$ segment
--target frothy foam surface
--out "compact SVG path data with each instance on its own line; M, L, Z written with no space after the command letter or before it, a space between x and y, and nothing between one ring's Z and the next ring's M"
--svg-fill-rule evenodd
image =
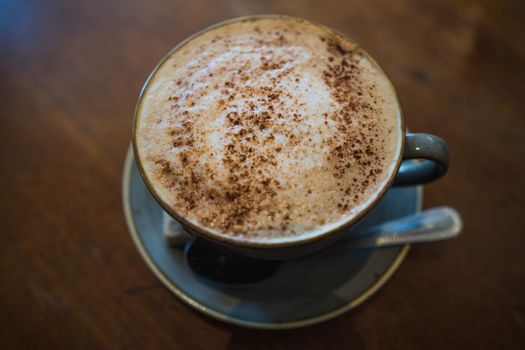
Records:
M186 220L215 234L233 239L256 242L287 242L317 235L350 220L379 195L391 176L400 148L401 129L397 99L388 80L357 46L331 31L299 20L283 18L266 18L255 20L229 23L200 34L178 49L167 59L150 80L137 111L136 144L144 173L158 197Z

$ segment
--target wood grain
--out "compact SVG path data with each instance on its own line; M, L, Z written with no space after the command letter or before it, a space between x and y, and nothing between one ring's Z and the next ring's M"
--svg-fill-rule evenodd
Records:
M5 0L0 5L0 287L0 349L39 348L48 349L286 349L293 348L316 349L456 349L523 349L525 345L525 221L523 213L525 135L524 33L523 2L485 0L478 2L448 0L434 3L415 0L387 1L243 1L239 0L69 1ZM350 35L377 59L397 87L410 129L438 134L448 141L452 156L450 173L442 180L425 188L425 207L447 204L456 207L465 217L465 232L458 241L414 247L396 276L383 290L358 309L325 323L295 331L268 332L243 329L216 322L189 309L163 288L143 262L130 239L123 217L120 188L122 163L130 137L131 116L141 84L162 56L180 40L208 25L224 19L254 13L279 13L290 14L324 23Z

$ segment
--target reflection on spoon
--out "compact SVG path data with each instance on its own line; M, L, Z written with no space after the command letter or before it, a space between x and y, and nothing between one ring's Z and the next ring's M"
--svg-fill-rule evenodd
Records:
M451 239L458 237L461 232L463 225L462 220L458 212L452 208L448 207L439 207L418 212L402 218L382 223L348 238L350 241L349 246L354 249L363 248L372 248L408 244L433 242Z

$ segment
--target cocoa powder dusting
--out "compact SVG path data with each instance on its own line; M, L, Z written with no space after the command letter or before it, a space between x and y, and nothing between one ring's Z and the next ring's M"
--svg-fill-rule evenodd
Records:
M344 191L348 196L353 195L353 197L344 197L338 202L338 206L342 211L346 211L352 200L359 199L368 189L370 183L375 183L383 170L383 163L378 158L378 154L383 154L385 147L383 139L377 137L371 138L366 136L372 134L378 135L378 125L376 120L368 117L368 115L376 115L382 112L380 107L372 107L368 101L378 99L378 93L373 85L369 85L362 75L367 74L359 63L363 58L357 47L343 48L338 36L333 36L319 39L327 45L327 50L330 54L326 68L323 72L323 78L333 97L340 105L339 111L332 116L337 123L337 136L328 141L331 149L328 158L333 166L333 175L337 178L342 178L349 168L356 170L365 179L360 182L355 181ZM366 98L362 95L364 90L369 91Z
M367 72L362 62L363 57L358 48L334 34L312 35L310 40L321 49L307 55L293 48L306 36L304 30L296 30L297 23L280 23L275 26L253 25L247 39L246 57L228 53L243 50L234 34L213 35L209 41L187 49L192 58L184 67L184 73L170 81L170 93L164 102L166 107L158 119L163 121L162 141L167 145L164 151L150 154L152 183L161 184L168 202L178 213L207 228L235 237L255 239L260 236L295 236L298 227L302 230L314 229L347 214L366 197L371 186L381 181L384 174L385 144L380 124L376 117L382 113L382 102L375 85L365 78ZM212 57L228 57L224 64L214 63L213 70L205 53L211 42L221 55ZM303 73L306 68L316 72L317 83ZM328 97L317 97L321 92Z

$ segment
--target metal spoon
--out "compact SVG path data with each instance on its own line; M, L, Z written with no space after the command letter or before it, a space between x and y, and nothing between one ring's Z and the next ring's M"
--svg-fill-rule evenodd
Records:
M374 226L370 229L353 234L346 243L350 249L376 248L397 245L440 241L455 238L460 234L462 227L462 220L458 212L449 207L440 207L419 212L409 216ZM267 278L279 267L281 262L256 259L235 254L224 248L204 242L203 240L198 239L186 245L185 255L192 270L211 281L230 284L242 284L255 282Z
M459 214L455 209L448 207L439 207L418 212L405 217L380 224L347 238L350 240L349 246L356 249L361 248L372 248L408 244L433 242L451 239L458 237L461 232L463 225L462 220Z

